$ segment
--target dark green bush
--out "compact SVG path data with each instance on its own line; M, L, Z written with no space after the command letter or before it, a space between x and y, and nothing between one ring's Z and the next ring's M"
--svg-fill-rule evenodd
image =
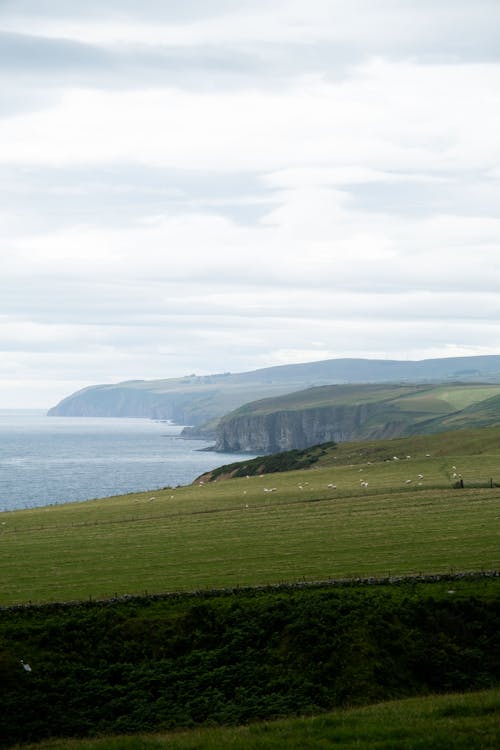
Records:
M4 745L46 737L144 731L209 723L234 723L429 692L474 689L493 685L499 682L500 578L481 583L480 596L449 596L444 585L404 583L380 586L310 587L236 591L98 603L3 609L0 614L0 723ZM32 672L23 670L21 659L31 664Z
M333 442L327 442L302 450L292 450L259 457L245 461L241 461L221 466L211 471L211 482L224 474L234 477L241 477L297 470L307 468L315 463L331 449L337 445Z

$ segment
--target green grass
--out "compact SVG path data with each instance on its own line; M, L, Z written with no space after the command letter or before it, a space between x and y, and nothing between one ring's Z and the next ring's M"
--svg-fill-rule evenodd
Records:
M352 405L383 402L403 412L418 412L429 417L458 411L500 395L500 385L470 384L429 385L366 384L362 385L332 385L316 387L248 403L238 409L234 414L268 414L278 411L317 408L339 404Z
M162 750L284 750L320 750L330 748L337 750L451 750L496 750L500 744L500 689L472 693L432 696L395 701L359 708L338 711L318 716L259 723L238 727L196 729L166 734L129 736L86 740L57 740L15 747L24 750Z
M426 399L429 386L417 385L379 384L351 384L347 385L330 385L318 386L286 394L253 401L245 404L231 414L227 415L227 419L237 415L265 415L280 411L298 410L312 408L328 407L335 404L356 405L367 403L376 403L382 401L391 401L416 396L421 397L421 391ZM495 391L500 393L500 385Z
M0 516L0 604L103 598L118 595L258 585L289 581L498 569L500 560L499 534L500 488L486 488L490 476L500 483L500 434L498 430L442 436L341 445L330 451L309 470L251 477L72 504L5 513ZM464 476L466 489L452 489L455 473Z
M446 403L455 410L460 410L485 400L491 397L500 395L500 388L496 385L467 385L465 386L457 385L452 387L446 386L439 386L434 389L434 395L436 399L439 399Z
M86 502L0 514L0 605L98 599L118 595L200 590L338 578L377 577L499 569L500 487L485 487L491 477L500 484L500 429L494 428L384 441L343 444L318 448L318 461L308 469L218 481ZM335 748L424 750L495 750L499 745L500 689L475 693L411 699L320 715L237 727L205 728L159 735L143 735L85 740L55 740L35 745L22 745L23 750L147 750L154 748L216 750L251 748ZM464 578L453 582L411 583L409 597L452 600L455 614L463 601L494 601L498 578ZM21 654L35 665L43 663L37 609L4 610L5 617L21 618L9 637L26 639L29 629L23 630L22 617L35 618L35 650ZM82 649L85 610L101 609L108 633L112 608L126 604L76 606L78 649ZM48 632L71 639L73 628L48 627L60 608L47 608ZM159 621L152 618L150 629L144 616L145 638L154 650ZM102 669L113 677L116 660L111 653ZM159 606L164 600L147 598L135 607ZM465 489L452 489L456 474L464 477ZM39 697L55 689L50 675ZM370 660L370 649L364 639L355 649L365 649ZM118 627L117 648L125 648ZM203 699L210 701L210 688L204 688ZM12 662L20 669L16 646ZM322 667L322 658L314 659L314 669ZM484 686L491 683L481 681L463 687ZM144 680L149 674L147 669L136 673ZM456 689L458 682L445 685L443 689ZM234 593L215 596L233 600ZM477 640L467 658L474 658ZM359 666L361 677L366 663L361 659ZM464 660L464 649L454 649ZM212 665L207 653L203 665ZM235 720L250 720L251 713ZM303 682L303 664L298 677ZM322 707L332 707L330 699Z
M384 436L393 434L406 435L414 433L432 433L456 428L479 427L499 422L500 385L451 383L446 385L390 384L332 385L316 387L247 403L223 417L220 423L224 429L244 418L269 416L284 412L299 412L311 410L331 410L336 407L340 412L335 419L340 429L348 430L359 439ZM349 417L344 414L361 405L369 407L369 411L357 426L353 427ZM343 418L349 427L342 428Z

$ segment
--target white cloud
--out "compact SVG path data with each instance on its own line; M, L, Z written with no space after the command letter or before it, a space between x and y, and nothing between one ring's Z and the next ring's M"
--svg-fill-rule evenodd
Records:
M96 382L231 370L339 356L418 357L500 352L498 287L500 283L498 202L500 198L500 65L492 51L498 7L493 3L367 2L293 1L191 5L150 16L112 2L101 11L92 3L77 15L61 4L48 3L43 18L35 3L4 4L4 28L21 35L31 57L14 61L6 106L0 105L1 270L0 347L4 378L0 398L18 383L32 382L34 401ZM59 73L55 61L65 56L73 63Z
M374 61L358 69L358 75L347 82L333 83L316 78L302 79L278 96L266 91L195 93L166 88L141 91L107 92L85 89L69 90L55 107L35 114L20 114L0 122L0 160L4 163L60 165L71 164L107 164L134 162L153 166L162 165L182 169L207 169L215 172L251 169L266 172L297 167L388 171L490 168L500 160L500 147L496 135L500 127L500 65L422 67L415 64Z

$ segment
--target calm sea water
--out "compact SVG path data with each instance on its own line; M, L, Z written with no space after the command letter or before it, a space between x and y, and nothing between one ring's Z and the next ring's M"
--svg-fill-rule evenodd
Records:
M164 487L188 484L204 471L239 459L233 454L221 454L199 451L210 444L197 441L189 441L178 437L183 427L142 419L47 417L42 410L0 410L0 511L84 500Z

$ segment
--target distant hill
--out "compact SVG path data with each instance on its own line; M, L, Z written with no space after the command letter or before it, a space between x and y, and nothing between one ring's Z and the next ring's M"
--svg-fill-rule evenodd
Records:
M227 452L247 452L268 454L280 451L301 450L320 443L389 438L418 434L427 434L456 429L479 427L500 424L500 384L477 384L460 382L434 385L406 384L336 385L318 387L246 404L221 419L217 431L216 450Z
M190 375L185 377L146 381L140 380L88 387L65 398L47 413L51 416L81 416L142 417L171 420L177 424L203 426L196 434L203 436L215 433L216 424L222 416L248 402L269 397L273 397L315 386L348 383L370 383L405 382L418 383L462 380L500 382L500 355L434 359L415 361L355 359L336 359L292 365L277 366L236 374L224 373L207 376Z

